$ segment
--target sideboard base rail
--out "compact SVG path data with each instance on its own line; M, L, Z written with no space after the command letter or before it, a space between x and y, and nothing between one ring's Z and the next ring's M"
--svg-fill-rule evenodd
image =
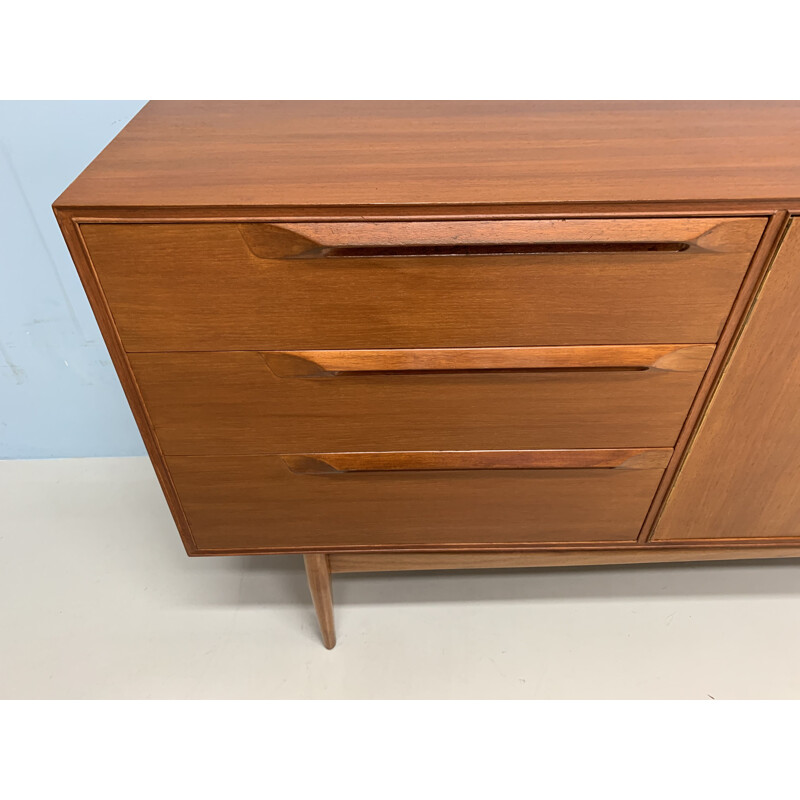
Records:
M723 546L698 547L642 546L630 548L557 550L475 553L314 553L304 555L307 577L324 645L330 650L336 645L331 574L341 573L431 570L512 568L625 564L694 561L714 561L800 557L800 545L788 546L738 546L727 543Z

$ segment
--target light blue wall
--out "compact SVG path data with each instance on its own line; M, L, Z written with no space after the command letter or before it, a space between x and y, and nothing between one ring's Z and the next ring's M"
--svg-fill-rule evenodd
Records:
M144 104L137 101L0 102L0 458L45 458L144 454L144 448L100 334L51 210L52 202Z

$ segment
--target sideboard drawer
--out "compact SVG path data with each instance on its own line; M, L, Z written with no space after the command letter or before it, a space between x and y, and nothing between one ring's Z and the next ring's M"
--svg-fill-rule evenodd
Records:
M458 347L716 342L764 226L764 218L674 219L352 223L305 223L83 224L80 228L124 345L128 351L261 350Z
M271 456L167 457L167 463L199 551L296 551L306 549L375 549L410 546L430 548L465 545L516 545L567 542L634 542L670 455L671 449L648 450L555 451L444 453L354 453Z
M715 346L711 345L653 345L601 347L413 350L196 353L133 353L130 361L163 451L169 455L192 455L282 453L310 450L482 450L505 449L652 447L673 446Z

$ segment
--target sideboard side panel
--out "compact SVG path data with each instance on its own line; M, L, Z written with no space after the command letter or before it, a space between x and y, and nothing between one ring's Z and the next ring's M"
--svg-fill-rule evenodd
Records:
M187 519L167 468L162 451L122 342L113 317L84 241L79 225L69 212L54 207L55 215L83 286L130 407L186 551L188 555L198 555L197 547Z
M800 221L795 220L766 276L748 318L676 480L655 529L654 540L751 540L800 538Z

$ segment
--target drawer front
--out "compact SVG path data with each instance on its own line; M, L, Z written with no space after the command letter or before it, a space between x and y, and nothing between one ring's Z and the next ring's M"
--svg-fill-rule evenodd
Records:
M406 348L716 342L765 223L762 218L745 219L688 219L266 224L84 224L80 228L127 351L260 350Z
M569 348L441 349L431 350L174 353L134 353L129 358L162 448L167 455L232 455L300 452L308 450L462 450L647 447L673 446L715 346L711 345L668 345Z
M658 450L534 451L451 453L360 453L253 456L167 457L167 464L200 551L288 551L485 545L493 546L572 542L634 542L672 450Z

